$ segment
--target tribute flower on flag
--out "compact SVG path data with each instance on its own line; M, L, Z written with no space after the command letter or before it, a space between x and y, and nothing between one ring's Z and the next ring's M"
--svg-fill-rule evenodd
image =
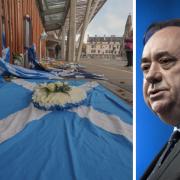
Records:
M71 86L66 82L54 82L52 83L46 83L40 84L36 86L34 92L32 96L32 99L34 106L40 109L47 110L59 110L68 109L77 106L81 105L85 100L87 96L86 91L81 88L73 86Z

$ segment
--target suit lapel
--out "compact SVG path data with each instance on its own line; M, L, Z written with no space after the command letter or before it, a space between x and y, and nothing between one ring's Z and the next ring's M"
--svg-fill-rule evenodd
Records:
M167 145L167 143L166 143L159 153L158 153L149 166L141 178L141 180L146 180L152 172L158 161L160 157L164 151Z
M170 153L164 161L160 168L154 173L153 178L154 179L159 179L162 174L168 169L168 167L172 162L176 156L180 151L180 141L178 141L178 142L174 147Z

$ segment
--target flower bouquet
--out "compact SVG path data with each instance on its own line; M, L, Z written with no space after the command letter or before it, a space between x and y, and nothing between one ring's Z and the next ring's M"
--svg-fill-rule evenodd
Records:
M68 83L64 82L56 82L52 83L44 83L36 86L34 92L32 96L32 99L34 106L40 109L47 110L62 110L67 109L81 105L85 100L87 96L86 93L86 91L81 88L68 85Z

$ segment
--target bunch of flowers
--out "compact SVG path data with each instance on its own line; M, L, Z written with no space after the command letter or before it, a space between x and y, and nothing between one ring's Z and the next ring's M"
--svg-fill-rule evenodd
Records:
M53 83L44 83L37 86L35 88L32 98L34 106L41 109L48 110L60 110L67 109L72 107L77 106L83 103L87 96L86 93L86 91L81 88L76 87L68 85L68 83L64 82L55 82Z

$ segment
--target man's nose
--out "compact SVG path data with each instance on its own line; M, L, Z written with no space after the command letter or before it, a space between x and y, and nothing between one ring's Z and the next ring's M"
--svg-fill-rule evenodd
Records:
M157 64L152 64L148 72L145 77L146 80L150 83L157 83L161 81L162 79L162 74L160 70L160 66L159 68Z

